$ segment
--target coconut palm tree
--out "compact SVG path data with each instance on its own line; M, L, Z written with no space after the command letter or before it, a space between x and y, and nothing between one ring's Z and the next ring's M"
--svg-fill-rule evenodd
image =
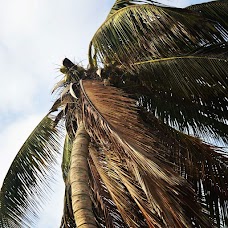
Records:
M94 35L89 46L89 67L86 69L65 59L60 70L65 76L52 90L60 96L54 103L49 112L33 131L16 156L5 178L0 194L0 227L30 227L39 210L43 198L46 194L60 144L62 138L65 138L63 151L62 170L65 186L64 207L61 227L210 227L223 227L228 224L228 159L224 149L215 145L228 143L227 111L228 103L227 91L228 71L228 1L218 1L195 5L183 9L164 6L151 0L116 0L107 18Z

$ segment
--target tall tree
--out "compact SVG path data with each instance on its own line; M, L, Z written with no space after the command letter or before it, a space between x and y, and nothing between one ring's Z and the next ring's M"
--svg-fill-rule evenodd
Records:
M3 184L0 195L0 227L30 226L40 206L40 201L45 193L48 185L46 177L51 170L65 125L66 132L63 152L62 169L65 185L64 208L61 227L146 227L223 227L228 224L228 161L226 151L212 143L228 143L227 111L228 105L227 89L228 69L227 54L228 26L228 1L212 2L190 6L184 9L167 7L150 0L116 0L107 18L94 35L89 46L89 67L85 69L65 58L61 70L65 77L53 88L59 95L48 114L35 129L24 144L11 165Z

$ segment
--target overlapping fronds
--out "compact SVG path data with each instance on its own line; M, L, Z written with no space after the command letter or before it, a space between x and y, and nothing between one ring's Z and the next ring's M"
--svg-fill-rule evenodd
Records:
M226 28L228 27L228 2L226 1L214 1L210 2L204 3L188 6L187 9L194 11L204 16L204 17L217 22Z
M135 69L138 80L137 82L139 87L141 86L145 89L140 91L134 90L140 95L140 103L149 110L153 111L155 115L162 119L166 123L179 128L181 130L191 131L197 135L203 137L212 136L213 138L220 139L227 143L228 135L227 118L228 120L228 83L228 60L208 57L184 56L186 57L175 57L136 63L133 66Z
M53 120L46 115L33 131L23 145L19 151L11 165L3 183L0 194L0 227L30 227L35 220L39 210L42 205L42 200L47 194L50 189L49 185L52 180L53 170L54 172L53 166L56 162L56 156L59 150L59 145L61 137L61 129L55 125Z
M153 132L159 140L159 142L168 147L171 152L166 158L166 159L175 164L177 173L178 172L192 184L198 196L203 207L207 208L209 214L216 222L219 228L228 225L228 216L227 212L228 210L227 206L228 200L228 159L227 157L228 153L223 151L222 148L209 145L194 137L182 133L173 129L162 123L150 113L146 111L141 111L140 115L147 124L153 129L156 129Z
M101 83L94 81L83 81L81 98L83 107L83 121L88 132L96 149L91 152L91 157L96 168L114 203L126 224L135 227L139 224L146 222L148 226L153 226L162 227L166 226L175 227L186 227L191 226L192 222L205 227L210 227L210 223L201 211L199 206L189 184L174 172L172 165L165 157L170 153L169 149L161 143L149 128L146 128L143 123L139 118L136 106L134 101L126 97L124 93L113 87L104 87ZM122 201L126 196L127 202L123 203Z
M90 64L93 64L91 60L95 57L104 64L109 64L115 62L126 67L137 62L145 61L153 59L174 56L183 55L205 46L216 44L226 41L228 37L227 30L217 23L206 19L203 16L190 10L173 8L161 7L149 4L137 4L125 7L119 10L106 20L96 32L91 42L90 49Z
M223 42L218 44L213 44L202 47L199 48L189 53L189 55L204 56L210 57L225 58L227 59L228 57L228 44L227 42Z
M69 136L71 141L72 139L73 141L75 133L77 129L77 125L75 115L75 113L77 109L77 99L76 99L72 96L70 91L70 87L66 86L61 93L59 98L55 101L51 108L49 112L50 113L58 111L58 113L55 118L55 122L57 125L59 121L64 120L65 120L65 125L67 133L68 131L68 136ZM75 85L74 83L73 86Z
M115 204L111 198L112 191L106 187L100 176L99 172L104 172L103 170L99 168L99 162L96 158L100 155L96 154L101 152L101 157L102 151L98 152L95 148L91 146L90 149L90 157L89 161L90 175L90 184L92 192L91 193L94 211L94 215L95 215L98 227L105 227L110 228L114 227L119 228L121 227L124 228L125 224ZM121 199L120 202L124 205L128 205L128 200L129 196L125 193L124 189L119 188L120 184L117 182L115 182L118 189L117 191L114 191L114 193L121 193L117 196ZM105 183L107 184L107 181L111 181L107 178ZM112 172L111 168L108 172ZM104 173L103 178L105 174Z
M65 190L64 201L63 210L63 214L61 222L60 228L75 228L76 226L73 213L72 204L71 191L71 187L68 181L66 179L65 182Z

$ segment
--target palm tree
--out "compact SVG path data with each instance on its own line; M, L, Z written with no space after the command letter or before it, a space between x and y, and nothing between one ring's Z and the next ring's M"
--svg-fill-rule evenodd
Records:
M60 70L65 76L53 89L60 96L54 103L49 112L33 131L16 156L5 178L0 194L0 227L30 227L38 212L50 180L56 155L59 151L61 139L65 138L62 163L62 170L65 186L64 207L61 227L145 227L223 227L228 225L228 159L224 149L213 144L228 144L227 114L228 100L227 94L228 64L228 1L218 1L194 5L183 9L164 6L151 0L116 0L107 18L94 35L89 46L89 67L85 69L65 58Z

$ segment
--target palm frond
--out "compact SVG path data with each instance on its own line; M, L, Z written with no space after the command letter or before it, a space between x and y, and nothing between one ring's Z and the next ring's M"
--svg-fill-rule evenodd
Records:
M227 154L220 148L213 146L207 144L198 139L175 130L162 123L150 113L146 111L141 111L140 115L143 119L150 127L151 129L155 129L153 132L162 144L169 147L171 153L166 155L166 159L176 165L176 171L180 173L194 188L198 196L201 205L207 209L209 214L216 222L218 226L224 227L228 221L227 209L228 181L228 161Z
M59 150L59 145L61 136L59 127L55 126L54 122L49 116L45 116L33 131L20 149L8 171L3 183L0 194L0 227L19 227L24 226L29 227L35 221L38 212L42 205L42 200L50 189L49 185L50 181L53 181L51 176L54 170L53 166L56 162L56 156Z
M196 136L203 138L209 142L213 143L212 138L216 144L220 140L226 144L227 144L227 123L222 122L212 116L214 115L205 115L203 110L212 110L213 112L213 107L202 106L201 104L197 104L193 102L189 102L185 101L178 97L173 97L172 94L159 92L155 92L154 95L149 97L143 96L139 99L139 103L142 107L146 108L152 112L160 119L165 123L183 132L187 132ZM217 105L218 100L214 100Z
M73 142L72 140L67 133L65 137L64 145L63 150L62 164L61 164L63 179L65 183L65 190L64 201L63 214L61 223L60 227L62 228L66 228L68 227L72 228L76 226L75 223L72 207L71 191L71 187L69 183L69 173L70 165L71 159L70 161Z
M62 173L64 181L65 183L68 175L68 174L70 166L70 159L72 147L72 143L73 143L71 138L70 138L67 133L66 135L64 145L63 151L62 166L61 164L62 169Z
M213 44L217 44L226 41L228 36L226 29L214 22L208 20L199 14L186 9L181 9L164 7L148 4L138 4L125 7L119 10L106 20L96 32L90 44L90 63L95 56L98 60L104 64L115 62L121 65L128 66L137 62L146 61L152 59L161 58L186 54L195 50L203 46L207 46Z
M64 199L63 214L61 222L60 228L75 228L76 226L73 213L72 204L71 191L71 187L68 181L69 180L65 180L65 192Z
M223 59L208 57L187 56L183 57L174 57L135 63L132 67L136 69L131 74L135 74L138 80L135 85L142 86L145 90L135 90L140 100L140 104L152 111L165 122L182 130L192 131L199 136L212 136L227 143L228 134L227 129L227 122L228 117L227 113L228 103L227 91L228 67L228 63L227 59Z
M125 7L134 5L139 4L155 4L162 5L164 4L155 1L147 0L116 0L109 13L107 17L108 18L110 18L112 16L118 11L123 8L125 8Z
M226 1L213 1L211 2L203 3L189 6L187 9L194 11L204 16L204 17L213 21L215 21L222 25L223 27L227 29L228 27L228 2Z
M106 172L113 172L107 169L105 170L98 168L107 164L106 160L101 151L99 153L94 147L90 146L90 154L89 165L91 174L90 175L90 179L91 193L93 205L94 213L95 214L98 227L105 227L109 228L116 227L125 227L125 224L117 208L115 203L112 199L111 194L115 198L117 198L116 193L118 192L120 193L119 197L122 203L126 209L126 212L130 210L128 206L129 202L127 200L129 196L125 192L123 188L121 192L122 187L114 177L109 178ZM109 185L107 186L103 183L107 183L108 180ZM126 218L131 216L126 213ZM117 188L120 190L114 191L112 190ZM105 178L105 182L101 181ZM134 222L137 223L137 221ZM132 206L131 209L132 211ZM141 224L144 225L146 224Z
M61 94L60 98L57 99L53 104L49 112L50 113L54 112L58 110L60 108L64 109L67 104L72 103L73 103L72 97L69 93L69 87L68 89L67 87L68 93L63 94L63 95Z
M221 58L228 58L228 42L224 42L217 44L213 44L201 47L187 54L190 56L203 56Z
M85 81L81 84L82 90L81 96L83 111L83 121L92 141L104 154L103 166L95 165L104 171L98 171L106 187L110 185L110 177L114 176L119 179L115 184L123 185L125 189L124 193L129 195L129 203L135 205L135 209L143 217L148 225L156 224L159 227L169 226L174 227L190 226L193 222L210 228L210 222L200 210L193 193L186 181L175 173L171 164L165 158L166 153L169 153L169 149L160 144L155 135L147 128L139 118L135 101L128 98L122 91L110 86L104 87L101 83L93 81ZM128 212L129 216L125 218L124 209L120 208L118 195L121 193L116 193L114 188L112 193L109 191L120 213L127 224L131 224L132 218ZM106 165L113 168L110 175L105 170ZM112 194L114 194L118 197L115 198ZM107 179L103 176L108 175ZM111 184L110 188L114 187ZM138 218L140 222L140 216Z

